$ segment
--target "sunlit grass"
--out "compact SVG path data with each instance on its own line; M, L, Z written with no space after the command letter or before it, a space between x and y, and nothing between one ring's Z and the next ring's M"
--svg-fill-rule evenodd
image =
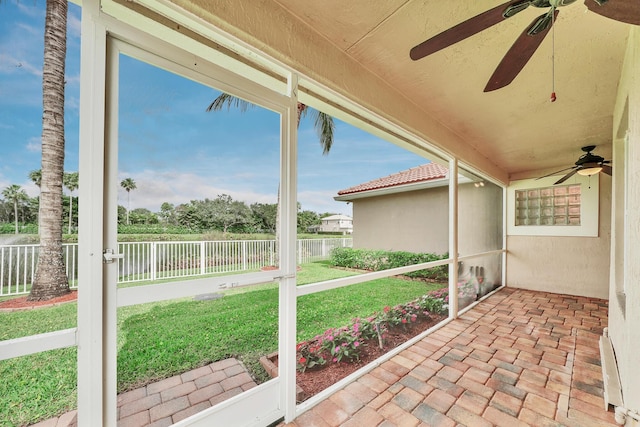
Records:
M278 284L269 284L223 291L223 298L206 301L195 301L190 298L118 308L118 391L123 391L231 356L239 357L259 380L268 379L258 362L259 357L277 350L278 336ZM36 422L62 413L76 406L76 349L63 349L0 362L0 418L9 426ZM385 278L365 283L299 297L297 311L298 340L308 339L330 327L343 326L355 317L367 316L387 305L393 305L409 301L439 286L394 278ZM76 323L76 303L43 309L0 314L0 339L7 339L74 327ZM298 275L297 285L312 283L359 274L355 272L329 268L326 261L302 265Z

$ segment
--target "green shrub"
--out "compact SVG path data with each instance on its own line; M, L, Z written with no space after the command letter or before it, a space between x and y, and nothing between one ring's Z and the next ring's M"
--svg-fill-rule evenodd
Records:
M37 224L22 224L18 223L18 232L21 234L38 234L38 228ZM0 223L0 234L15 234L15 223Z
M156 224L134 224L130 225L120 224L118 226L118 233L121 234L188 234L192 232L188 228L180 226L176 226Z
M416 253L401 251L387 251L347 248L335 248L331 254L330 264L338 267L358 269L372 271L378 271L422 263L431 262L448 258L448 254L439 255L430 253ZM404 274L409 277L438 281L448 281L448 265L443 265L424 270L420 270Z

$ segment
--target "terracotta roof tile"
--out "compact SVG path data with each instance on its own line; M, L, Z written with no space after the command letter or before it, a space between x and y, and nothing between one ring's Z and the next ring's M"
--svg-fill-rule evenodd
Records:
M401 172L377 179L361 184L339 191L338 195L352 194L367 191L378 189L394 187L413 183L424 182L438 179L442 179L446 177L448 172L447 168L435 163L430 163L412 168Z

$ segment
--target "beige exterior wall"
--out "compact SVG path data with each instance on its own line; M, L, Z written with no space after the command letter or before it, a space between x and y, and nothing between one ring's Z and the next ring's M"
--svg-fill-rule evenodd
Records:
M507 238L507 273L506 282L508 286L533 290L594 297L607 299L608 295L611 223L611 177L600 173L599 233L597 237L516 236L510 234Z
M614 117L613 137L614 141L614 217L616 221L613 228L611 267L611 280L609 290L610 301L609 308L609 332L616 356L625 408L640 412L640 321L640 221L640 32L640 28L635 27L631 31ZM624 174L620 173L625 162L624 155L625 147L627 152L626 169ZM627 425L635 425L629 417ZM624 137L629 132L626 143ZM625 201L627 207L625 212L624 207Z
M361 248L443 254L448 252L449 234L448 208L449 192L448 186L432 188L353 200L354 234L354 247ZM459 190L459 247L461 255L471 254L502 248L502 189L494 184L476 188L473 184L462 184Z
M359 248L444 254L448 251L448 187L438 187L434 188L353 200L353 213L354 225L353 242L354 248Z

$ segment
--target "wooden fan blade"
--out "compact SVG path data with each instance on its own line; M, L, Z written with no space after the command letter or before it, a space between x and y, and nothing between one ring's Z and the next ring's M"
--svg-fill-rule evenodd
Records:
M552 185L554 185L562 183L578 172L579 168L576 168L557 181Z
M601 5L594 0L585 0L585 6L591 11L605 17L615 20L635 25L640 25L640 2L637 0L608 0Z
M506 86L511 83L520 72L532 56L543 40L551 27L551 25L533 35L529 35L530 28L534 26L541 20L546 18L548 14L543 14L534 20L531 27L527 28L514 43L505 55L486 85L484 92L496 90ZM554 12L554 18L551 22L555 21L558 14L557 8Z
M537 178L535 179L537 180L545 178L556 175L569 170L576 168L576 166L572 166L564 169L560 170L544 175Z
M529 6L530 0L512 0L469 19L417 45L410 50L410 58L415 61L454 44L482 31L507 19L502 15L510 6L515 6L517 12L511 14L510 16Z
M612 176L612 167L608 165L601 165L602 167L602 172L610 176Z

